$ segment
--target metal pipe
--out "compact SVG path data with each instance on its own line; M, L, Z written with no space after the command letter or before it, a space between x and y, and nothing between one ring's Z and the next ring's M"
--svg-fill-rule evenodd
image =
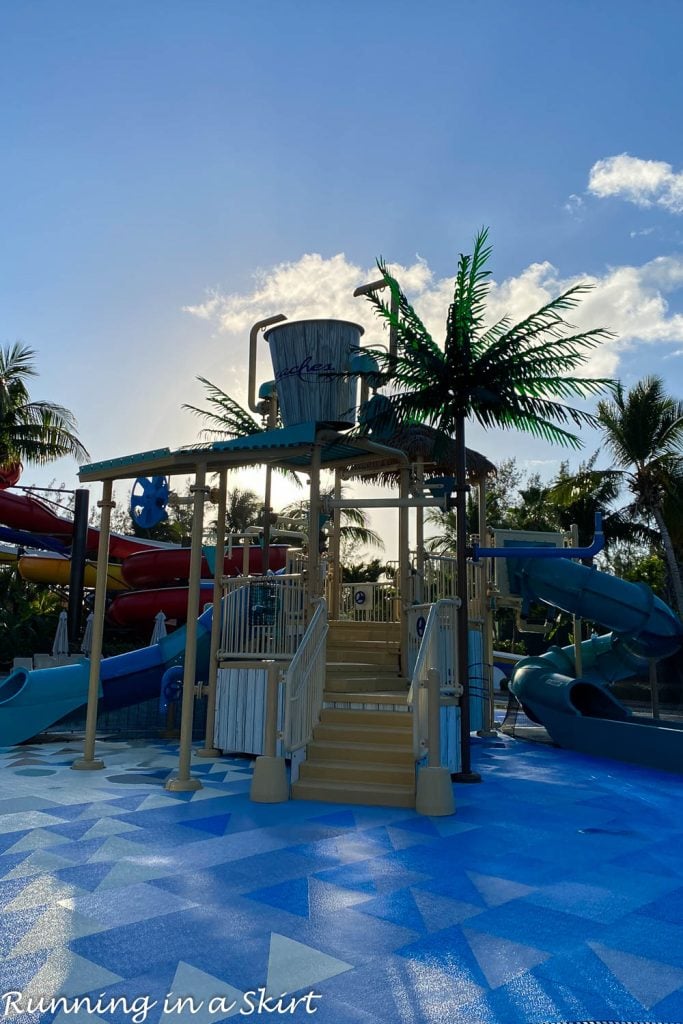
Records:
M341 509L336 505L333 510L332 531L330 558L332 569L332 586L330 618L334 620L339 619L340 615L342 576L340 527L341 523ZM334 490L334 499L338 500L341 495L341 475L340 471L335 471Z
M256 374L257 348L258 332L267 327L288 319L284 314L279 314L274 316L266 318L255 323L251 329L249 339L249 358L248 381L248 402L250 410L254 412L258 412L259 408L256 397Z
M104 768L104 761L94 758L96 737L98 700L100 688L100 670L104 625L111 512L116 503L112 501L112 480L104 480L103 485L102 498L98 505L101 510L99 536L92 638L90 662L88 697L83 757L72 764L74 770L96 770Z
M353 293L354 297L366 296L375 291L379 291L388 286L388 282L383 279L357 287ZM395 358L397 351L397 329L394 323L390 322L389 341L389 352L390 358ZM399 309L398 296L396 296L392 290L391 294L390 311L392 318L397 318Z
M265 719L264 752L266 757L276 758L278 698L280 667L276 662L268 662L267 667L266 694Z
M409 558L409 525L408 506L406 500L409 490L409 470L405 468L400 470L400 498L403 503L399 503L399 593L401 607L400 624L400 657L401 671L404 676L408 674L409 651L409 635L407 609L413 599L410 590L411 580Z
M416 505L416 559L417 589L413 597L419 602L424 601L424 573L425 563L424 540L424 506ZM418 457L416 461L416 489L418 498L423 498L424 472L424 461L422 457Z
M208 757L216 757L220 755L220 750L214 747L214 740L218 663L218 653L220 642L221 618L222 581L225 552L225 522L227 499L227 470L220 471L217 510L217 528L215 552L212 623L211 629L205 739L204 748L197 751L199 756Z
M440 675L436 669L429 669L427 675L427 696L428 700L427 717L428 757L428 768L440 767L441 762L440 739Z
M197 621L199 613L204 505L208 489L205 485L206 473L206 464L199 464L196 469L195 482L190 491L194 498L191 543L186 630L180 733L178 773L166 781L165 788L172 791L186 791L202 789L202 783L190 774L197 644Z
M321 445L315 444L311 455L310 472L310 489L308 535L308 600L310 616L314 613L314 601L320 596L320 556L319 545L320 523L320 482L321 460Z
M555 548L537 547L482 548L477 543L473 545L472 558L474 562L483 557L524 559L535 558L554 558L577 559L592 558L604 548L605 541L602 529L602 517L600 513L595 512L595 523L594 538L591 545L585 548L579 547Z

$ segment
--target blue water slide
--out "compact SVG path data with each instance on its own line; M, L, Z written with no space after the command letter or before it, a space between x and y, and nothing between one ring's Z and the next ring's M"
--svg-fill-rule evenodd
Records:
M20 743L38 734L87 702L89 678L89 661L40 670L15 669L0 685L0 747ZM186 628L182 627L164 638L157 644L101 660L100 693L102 710L112 710L159 696L162 677L167 669L184 663ZM208 608L199 618L197 625L197 650L195 678L205 678L208 673L212 608Z
M580 643L581 671L577 674L576 647L552 648L544 655L520 659L511 676L510 688L531 718L544 725L556 743L586 753L604 755L654 767L683 771L683 724L635 717L610 691L608 684L648 672L649 659L661 659L676 652L683 641L683 627L678 616L643 583L631 583L567 559L509 558L508 567L511 589L525 600L537 600L607 628L612 632Z

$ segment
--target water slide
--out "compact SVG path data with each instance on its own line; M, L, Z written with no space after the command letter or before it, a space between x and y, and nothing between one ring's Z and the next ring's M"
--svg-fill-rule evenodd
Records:
M565 558L509 558L508 567L511 589L527 600L537 600L612 630L608 635L595 636L580 645L580 676L575 647L552 648L542 656L523 658L512 672L510 688L531 718L544 726L556 744L591 755L602 755L651 767L683 772L683 723L635 717L608 689L610 683L638 675L647 677L650 660L664 658L676 652L683 642L683 627L677 615L644 584L628 582Z
M88 701L89 661L38 670L17 669L0 684L0 746L18 744L36 735ZM159 695L165 673L183 664L185 647L185 626L164 637L157 644L101 660L101 708L110 710L136 703ZM205 678L208 671L212 612L210 607L198 619L196 678Z
M5 527L19 532L30 539L25 542L31 547L30 534L38 534L47 539L52 538L69 545L73 534L73 519L60 516L51 507L30 495L16 493L6 490L0 490L0 521ZM129 555L154 548L161 549L170 547L165 543L129 537L112 532L109 544L109 555L115 558L124 558ZM97 552L99 537L99 530L88 527L86 547L89 552ZM57 544L57 549L65 550ZM6 534L3 539L10 540Z

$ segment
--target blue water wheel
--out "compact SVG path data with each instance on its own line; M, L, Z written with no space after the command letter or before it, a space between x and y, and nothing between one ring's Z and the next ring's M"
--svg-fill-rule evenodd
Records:
M162 476L155 476L151 478L140 477L136 479L132 489L130 503L130 514L135 525L144 529L148 529L157 525L168 518L166 510L169 494L169 482L167 478Z

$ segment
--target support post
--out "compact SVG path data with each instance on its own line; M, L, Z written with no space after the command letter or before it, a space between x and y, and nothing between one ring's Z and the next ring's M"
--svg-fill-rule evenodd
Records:
M657 720L660 719L659 694L658 689L657 661L653 658L649 658L649 678L651 693L651 699L652 717Z
M82 614L88 523L88 511L89 493L87 489L82 488L75 491L74 517L69 584L68 619L68 631L69 641L72 648L76 646L80 637L80 631Z
M332 570L332 584L330 618L336 620L340 618L341 602L342 574L341 557L340 527L341 523L341 509L334 505L332 516L333 523L331 544L330 559ZM337 469L334 480L334 499L338 501L341 497L341 473Z
M100 672L105 610L111 511L115 504L112 500L112 480L105 480L103 484L102 498L98 505L101 510L99 536L92 638L90 662L88 697L83 757L72 764L73 770L99 770L105 767L104 762L94 757L95 751L97 720L97 710L100 687Z
M221 751L214 747L215 717L218 665L218 651L220 642L221 622L222 581L225 552L225 522L227 499L227 470L220 471L217 513L217 529L215 555L212 620L210 646L206 725L204 747L197 750L197 756L210 758L220 756Z
M253 802L268 803L286 802L289 798L289 788L284 757L276 757L277 745L277 727L280 675L281 669L277 662L268 662L267 669L264 741L264 754L256 759L250 790L250 798Z
M425 600L424 583L425 556L424 547L424 509L421 505L415 508L416 532L416 591L413 598L420 604ZM424 461L420 456L416 464L416 497L423 498L424 474Z
M575 669L575 674L578 679L583 675L582 665L582 650L581 646L582 640L582 619L574 614L573 619L574 645ZM572 547L577 548L579 544L578 524L571 524L570 529L571 541Z
M190 774L192 739L197 642L197 621L199 613L204 506L207 490L205 485L206 468L203 463L196 468L195 483L189 490L193 496L193 512L186 629L186 638L181 713L178 774L166 780L165 788L170 791L194 791L202 788L201 782Z
M399 566L400 628L400 661L402 675L407 676L408 671L409 637L407 610L412 600L410 589L411 580L409 558L409 509L407 505L399 507L399 543L398 548ZM409 472L408 468L401 468L400 473L400 498L405 499L409 497Z
M317 443L313 449L310 468L310 489L308 535L308 619L313 614L315 601L320 595L320 556L319 545L320 523L320 491L321 447Z
M456 781L470 783L481 782L481 776L471 769L469 660L469 624L467 574L467 528L466 499L469 488L467 482L465 435L465 414L460 412L455 432L456 440L456 556L458 594L460 601L457 617L456 681L462 686L460 743L461 769L454 777Z
M484 738L498 735L495 725L495 708L493 678L493 630L491 600L489 587L490 559L484 558L474 566L474 572L478 572L477 587L483 625L482 645L486 686L486 709L483 727L478 734ZM478 523L479 543L488 544L487 533L488 528L486 504L487 498L487 481L485 473L477 480L478 492Z
M427 675L427 717L428 765L418 769L416 799L416 812L431 816L447 816L454 814L455 806L452 784L448 767L441 767L440 736L440 677L437 670L429 669Z

